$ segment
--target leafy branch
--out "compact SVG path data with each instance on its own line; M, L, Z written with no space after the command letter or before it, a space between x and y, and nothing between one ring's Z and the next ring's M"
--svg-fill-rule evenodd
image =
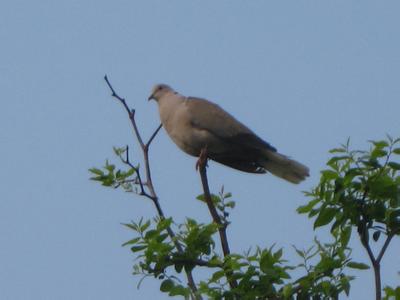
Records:
M371 147L368 151L351 150L349 146L349 140L339 148L332 149L330 153L337 154L328 161L329 169L323 171L319 185L306 195L313 198L308 204L299 208L298 213L308 213L309 217L315 217L314 228L331 224L331 233L338 235L342 241L348 242L353 228L356 228L361 244L366 250L374 271L375 281L376 299L381 299L382 288L380 268L382 259L390 243L394 237L400 235L400 164L398 160L400 153L400 140L387 136L387 140L375 141L370 141ZM372 252L370 235L375 243L383 235L387 235L377 255ZM362 264L352 264L361 269L367 268Z
M129 156L129 148L127 147L125 151L126 155L125 159L122 159L123 163L129 166L137 175L135 183L138 182L140 189L140 194L150 199L153 203L161 220L166 220L165 215L162 209L152 181L149 156L149 149L152 142L163 125L160 124L150 137L146 143L144 143L135 120L135 109L130 109L126 102L126 100L118 95L111 84L106 74L104 78L112 93L112 97L118 100L124 107L129 117L137 140L141 148L143 156L145 168L145 175L146 181L143 183L140 173L139 167L135 167L130 161ZM188 284L193 293L192 296L197 299L201 299L201 297L197 296L197 289L191 270L185 269L185 272L188 280ZM175 234L168 225L166 229L177 250L182 253L183 249L177 240ZM146 186L148 191L144 190Z

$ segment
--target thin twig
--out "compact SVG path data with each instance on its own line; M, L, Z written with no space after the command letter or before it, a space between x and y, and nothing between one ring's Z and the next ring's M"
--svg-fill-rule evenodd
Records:
M139 195L142 195L154 201L154 196L151 195L146 192L144 188L145 185L142 180L141 177L139 168L135 167L130 161L129 156L129 147L127 144L126 149L126 155L125 159L122 159L122 162L126 164L133 169L134 169L135 172L137 177L138 184L141 190Z
M159 131L162 127L162 125L161 123L151 136L145 146L147 148L148 148L155 137Z
M394 236L394 233L389 233L389 235L388 235L384 244L376 260L378 262L376 263L380 263L383 256L389 244Z
M362 244L366 250L372 264L374 264L376 260L374 255L372 251L370 246L369 245L368 241L366 241L365 236L364 238L365 232L362 232L360 235L361 240ZM363 231L365 230L369 230L367 229L363 229Z
M141 191L141 195L145 196L150 199L151 199L155 206L158 214L161 220L166 219L160 204L152 182L150 166L148 153L150 144L154 139L162 127L161 123L158 127L153 133L147 143L144 143L137 126L135 118L135 109L130 109L126 102L126 100L118 95L115 91L108 79L107 75L105 75L104 79L106 82L112 93L112 96L121 102L127 112L136 136L142 150L145 166L146 184L144 184L140 176L139 170L129 161L129 155L127 147L126 162L127 164L136 171ZM188 281L188 285L193 293L192 297L196 299L203 299L197 292L197 288L193 276L192 271L186 268L185 267L185 272L187 276ZM175 234L172 229L168 225L167 231L176 248L179 253L183 253L184 252L182 247L178 241ZM144 186L147 186L149 192L145 192Z

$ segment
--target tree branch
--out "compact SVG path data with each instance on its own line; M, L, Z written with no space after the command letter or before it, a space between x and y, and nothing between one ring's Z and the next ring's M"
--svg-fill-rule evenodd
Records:
M383 256L388 246L395 234L391 232L387 237L385 242L376 260L378 264L379 263L380 263Z
M227 224L223 223L218 213L212 200L211 194L209 188L206 167L207 169L207 159L206 148L204 148L201 153L198 161L196 166L200 169L199 170L204 193L204 197L210 213L214 222L218 225L218 229L220 237L222 250L225 258L230 254L230 250L226 232ZM227 272L227 278L230 285L232 289L237 287L237 282L229 277L233 276L232 272Z
M135 133L137 139L142 150L145 167L146 184L143 183L140 174L139 170L129 161L128 147L127 146L126 162L129 166L135 170L138 178L139 184L141 191L141 195L145 196L150 199L151 199L155 206L160 219L164 220L165 216L160 204L152 182L150 165L149 158L148 154L150 145L162 127L161 123L153 133L148 141L144 143L137 126L135 118L135 109L130 109L126 102L126 100L118 95L115 91L108 79L107 75L105 75L104 79L106 82L112 93L112 97L116 98L124 107L128 115ZM200 295L198 295L196 286L191 270L185 269L188 281L188 285L193 293L192 298L198 299L202 299ZM172 229L168 225L167 231L176 248L177 248L178 252L182 253L184 252L182 247L176 238L176 236ZM146 192L144 188L145 184L150 192Z
M212 200L209 188L206 170L206 166L204 165L200 165L199 170L203 188L205 200L213 220L218 226L219 234L220 234L221 244L224 255L225 256L229 255L230 253L229 243L228 242L226 232L226 224L223 223L218 213Z

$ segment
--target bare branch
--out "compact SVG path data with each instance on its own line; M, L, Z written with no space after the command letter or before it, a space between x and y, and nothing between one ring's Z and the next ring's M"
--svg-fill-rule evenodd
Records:
M162 124L160 124L156 130L154 132L148 141L145 146L147 147L145 148L148 148L153 140L156 136L159 131L162 127Z
M218 225L218 229L220 237L222 250L225 257L230 254L230 250L226 232L227 224L223 223L218 213L212 200L211 195L209 188L206 167L207 169L207 150L208 149L204 148L201 153L198 161L196 165L199 169L199 171L203 188L205 201L208 207L210 213L214 222ZM232 275L230 271L227 275L229 284L233 288L237 287L237 281L228 278Z
M161 123L151 136L147 143L145 145L144 143L137 126L135 118L135 110L129 108L125 99L119 96L115 91L108 79L106 74L104 78L112 93L112 96L121 102L127 112L136 136L143 153L143 157L145 165L145 169L146 183L143 183L140 174L139 169L132 164L129 160L129 149L127 146L125 163L127 164L136 171L137 177L141 191L140 194L152 200L155 206L160 219L164 220L165 216L160 204L152 182L148 151L151 143L154 139L162 126ZM191 270L185 268L189 286L193 293L192 298L197 299L202 299L202 297L197 294L197 289ZM176 248L180 254L184 252L182 247L176 238L175 234L171 228L167 226L167 231ZM145 189L145 185L149 189L148 193Z
M105 75L104 78L112 93L112 97L116 98L118 100L122 103L124 107L127 112L132 124L137 139L142 148L144 147L144 144L135 121L135 111L134 109L130 109L126 102L126 100L118 95L115 91L108 79L107 75Z
M388 246L395 234L391 232L387 237L385 242L376 260L378 264L379 263L380 263L385 252Z

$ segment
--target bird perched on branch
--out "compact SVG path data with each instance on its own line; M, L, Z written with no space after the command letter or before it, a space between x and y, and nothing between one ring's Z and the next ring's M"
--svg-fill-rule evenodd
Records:
M309 176L309 169L304 165L281 154L272 146L263 140L247 127L217 105L207 100L194 97L187 97L180 94L165 84L158 84L152 90L149 100L154 99L158 104L161 122L170 137L180 149L189 154L198 157L204 154L210 159L238 170L251 173L264 173L269 172L292 183L299 183Z

